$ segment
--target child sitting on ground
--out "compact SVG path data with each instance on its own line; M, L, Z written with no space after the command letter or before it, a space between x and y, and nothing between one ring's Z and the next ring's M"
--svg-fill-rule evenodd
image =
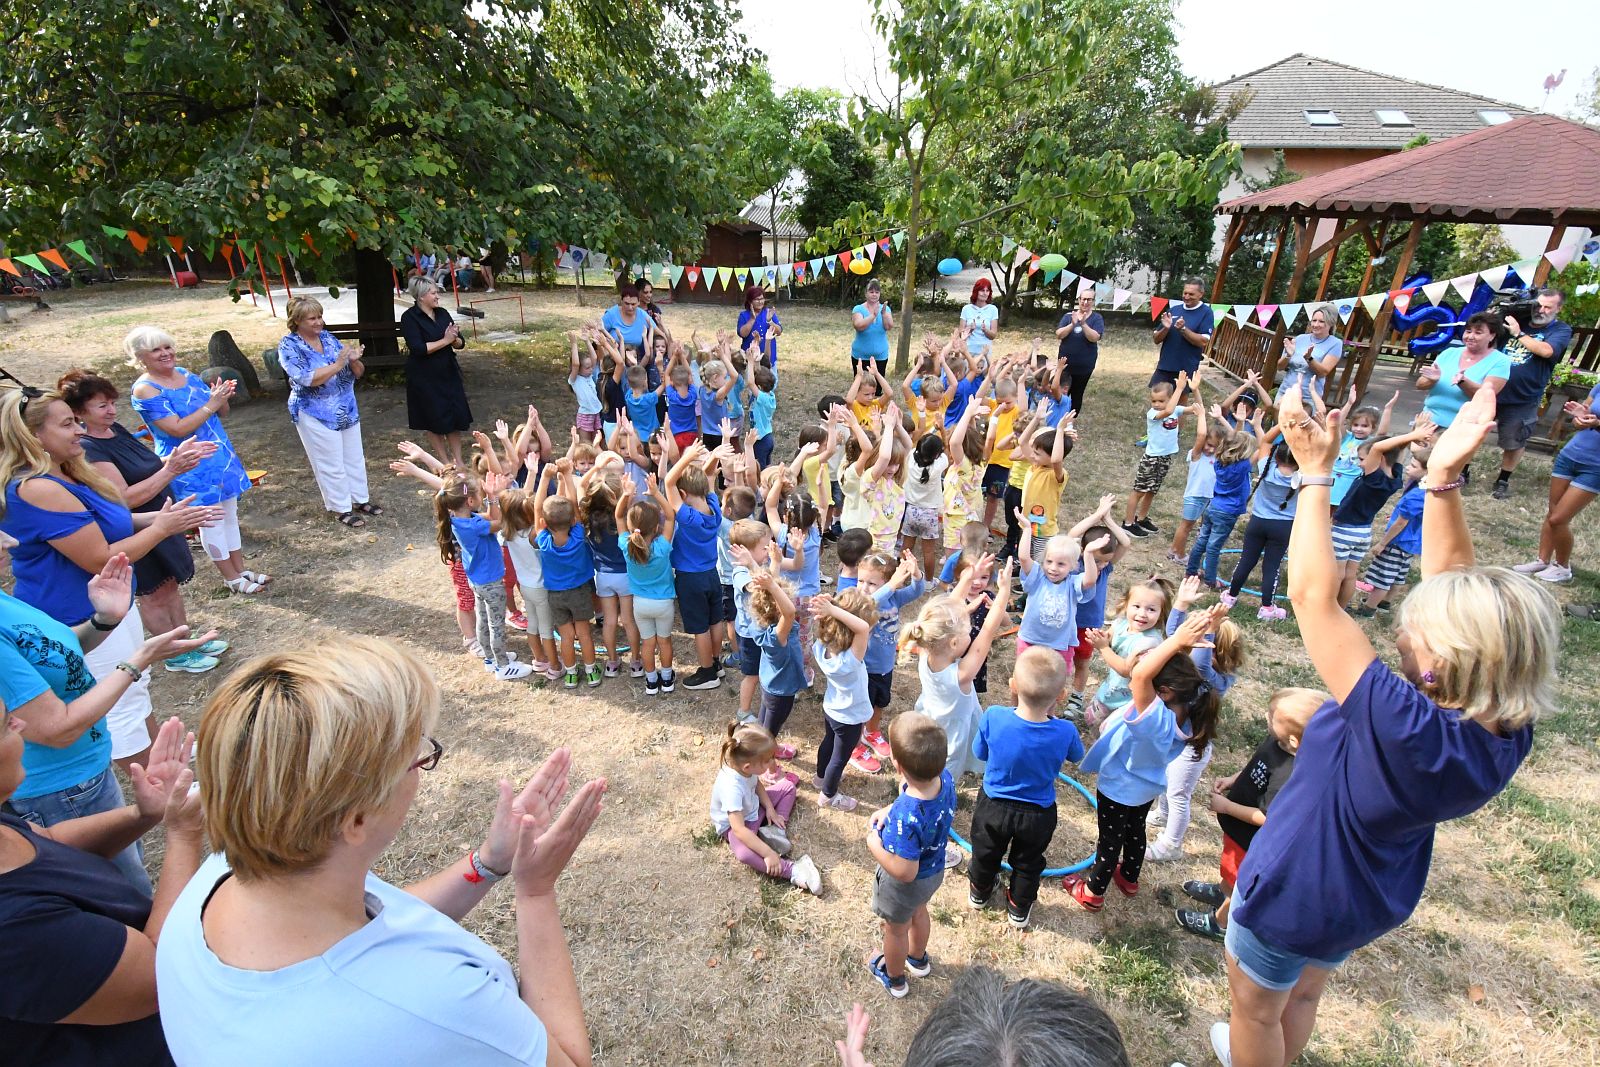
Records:
M785 781L768 789L758 775L774 756L775 744L772 735L759 725L729 723L720 752L719 770L711 793L710 816L713 829L727 842L739 862L771 877L780 878L815 895L820 893L820 873L808 854L793 862L781 858L792 848L785 828L798 794L794 783Z
M908 991L907 974L922 978L932 971L928 948L930 925L928 903L943 882L945 846L956 804L954 781L945 767L947 746L944 731L928 718L915 712L904 712L890 726L891 758L904 783L894 803L873 813L867 847L879 865L875 873L871 908L883 922L883 952L869 962L869 969L893 998L903 998Z
M1063 661L1047 649L1037 647L1018 654L1009 686L1017 707L991 706L982 715L973 744L974 756L986 762L983 782L971 820L972 855L969 867L969 904L978 910L986 906L996 885L1003 859L1013 870L1007 891L1008 921L1018 929L1027 927L1057 821L1055 781L1064 762L1079 763L1085 752L1076 727L1068 721L1050 718L1069 677Z
M819 805L849 812L857 806L855 799L838 791L845 766L859 743L864 724L873 716L865 660L878 609L871 596L859 587L841 592L836 599L824 594L814 598L817 636L812 649L813 658L827 681L822 703L825 730L817 751L817 772L812 784L819 790Z
M1292 775L1297 749L1309 720L1331 697L1320 689L1282 688L1273 693L1268 704L1268 736L1257 748L1247 765L1235 775L1213 782L1210 805L1224 831L1219 883L1185 880L1182 888L1189 897L1209 906L1211 910L1176 909L1177 923L1187 931L1217 941L1224 940L1230 901L1239 868L1255 834L1264 825L1270 805Z

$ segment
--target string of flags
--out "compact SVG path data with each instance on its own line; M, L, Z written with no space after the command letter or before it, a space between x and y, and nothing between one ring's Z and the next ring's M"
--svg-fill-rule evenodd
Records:
M646 278L654 285L668 284L675 289L683 281L692 290L702 286L709 292L719 288L726 290L736 284L740 290L753 283L780 286L808 284L843 271L863 275L871 272L879 257L888 259L903 246L907 234L901 230L852 248L818 257L760 266L728 266L664 263L636 263L631 266L635 278ZM603 253L580 246L557 242L558 264L574 270L586 266L602 270L617 262Z
M17 264L42 274L50 275L52 267L70 273L74 269L61 250L62 246L97 270L101 265L90 249L87 238L64 242L61 247L51 247L32 253L0 257L0 270L19 278L24 277ZM155 238L131 229L105 225L99 227L106 238L127 241L139 255L146 254ZM230 261L236 252L248 267L248 257L243 249L247 242L236 240L221 240L222 256ZM168 235L161 238L175 256L184 257L191 246L183 236ZM201 248L208 260L217 252L218 240L208 239ZM300 239L312 253L321 254L309 232Z

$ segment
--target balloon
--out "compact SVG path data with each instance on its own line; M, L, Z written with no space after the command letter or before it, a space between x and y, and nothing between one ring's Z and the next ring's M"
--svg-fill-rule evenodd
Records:
M948 276L954 275L960 272L963 268L962 260L952 257L940 261L937 266L938 271L941 275Z
M865 257L853 258L848 268L853 273L859 275L864 275L870 273L873 265Z
M1047 272L1058 272L1066 267L1067 261L1064 255L1057 253L1049 253L1039 258L1038 267Z

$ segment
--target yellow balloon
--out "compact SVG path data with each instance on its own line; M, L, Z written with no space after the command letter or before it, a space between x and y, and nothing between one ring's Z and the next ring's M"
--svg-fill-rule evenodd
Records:
M863 257L852 259L848 269L853 273L859 275L864 275L870 273L872 266L871 262Z

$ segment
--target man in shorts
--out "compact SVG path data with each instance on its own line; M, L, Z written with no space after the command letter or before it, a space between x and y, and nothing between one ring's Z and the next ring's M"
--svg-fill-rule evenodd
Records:
M1537 312L1530 323L1520 323L1513 317L1507 317L1504 323L1508 338L1503 347L1511 361L1511 375L1497 398L1496 419L1499 446L1502 451L1501 467L1492 492L1494 499L1504 500L1510 496L1509 482L1537 425L1542 401L1555 367L1560 361L1572 338L1572 327L1557 318L1565 297L1558 289L1544 288L1539 291Z

